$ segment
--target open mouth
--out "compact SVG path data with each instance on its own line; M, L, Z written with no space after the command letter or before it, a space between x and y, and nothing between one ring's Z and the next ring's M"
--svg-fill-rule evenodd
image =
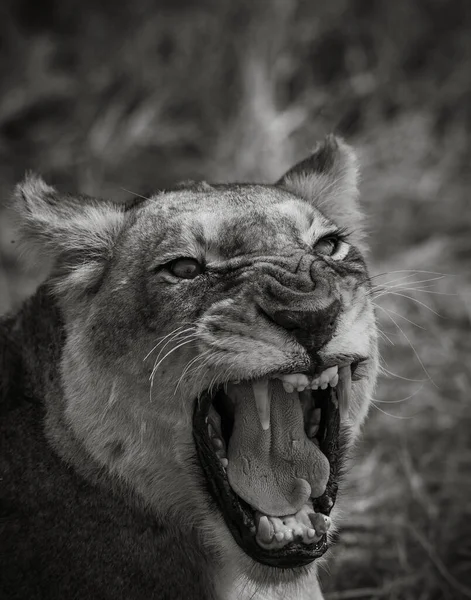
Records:
M327 534L330 524L329 514L335 502L342 451L340 439L341 423L347 412L351 390L352 374L358 364L330 365L315 376L298 373L284 374L274 373L261 379L233 381L213 392L204 391L197 399L194 414L193 431L200 463L206 476L206 484L236 542L252 558L260 563L280 568L291 568L306 565L324 554L327 549Z

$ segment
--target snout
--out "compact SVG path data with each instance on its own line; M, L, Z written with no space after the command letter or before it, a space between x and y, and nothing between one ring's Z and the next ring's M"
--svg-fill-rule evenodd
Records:
M309 352L317 351L330 341L334 334L336 328L341 307L340 301L337 298L326 307L314 311L292 310L287 309L283 310L277 310L270 313L265 308L264 313L275 323L292 334L300 344L304 346Z

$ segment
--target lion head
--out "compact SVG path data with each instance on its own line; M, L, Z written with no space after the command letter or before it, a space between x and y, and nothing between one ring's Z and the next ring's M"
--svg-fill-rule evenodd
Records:
M228 185L188 184L127 206L86 198L65 197L36 177L30 175L16 190L16 206L24 244L32 254L49 258L53 266L47 284L62 313L64 336L60 369L62 395L49 412L46 428L50 441L64 459L80 468L83 456L128 485L162 521L179 528L197 527L206 548L220 558L235 552L252 562L287 569L303 566L325 553L343 458L367 413L377 372L377 333L366 264L361 212L358 206L357 169L354 153L344 142L330 136L304 161L294 167L274 185Z

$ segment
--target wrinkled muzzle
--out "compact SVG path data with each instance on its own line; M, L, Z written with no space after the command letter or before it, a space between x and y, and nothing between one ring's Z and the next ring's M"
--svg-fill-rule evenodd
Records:
M310 354L318 351L330 341L334 334L337 322L341 309L341 302L337 294L333 275L319 265L319 261L308 255L303 255L301 260L282 265L271 265L265 269L256 286L255 298L262 315L272 322L290 333Z

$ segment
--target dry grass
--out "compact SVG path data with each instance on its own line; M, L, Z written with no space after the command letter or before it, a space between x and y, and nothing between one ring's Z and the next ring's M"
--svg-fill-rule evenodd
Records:
M274 181L293 160L305 154L318 136L336 127L360 148L364 167L363 198L369 217L374 273L387 273L374 280L389 293L376 297L383 336L382 349L384 372L356 459L348 474L348 515L325 584L329 599L454 600L471 597L471 404L469 400L471 352L471 308L469 166L471 114L471 19L465 0L336 1L321 3L291 2L287 0L185 3L162 2L158 11L146 0L123 4L119 11L104 2L20 3L2 3L0 25L5 42L0 60L0 190L4 196L29 167L41 171L49 181L67 189L124 199L130 191L143 194L185 178ZM17 304L37 284L37 277L21 270L10 239L10 226L3 213L0 223L0 313Z

